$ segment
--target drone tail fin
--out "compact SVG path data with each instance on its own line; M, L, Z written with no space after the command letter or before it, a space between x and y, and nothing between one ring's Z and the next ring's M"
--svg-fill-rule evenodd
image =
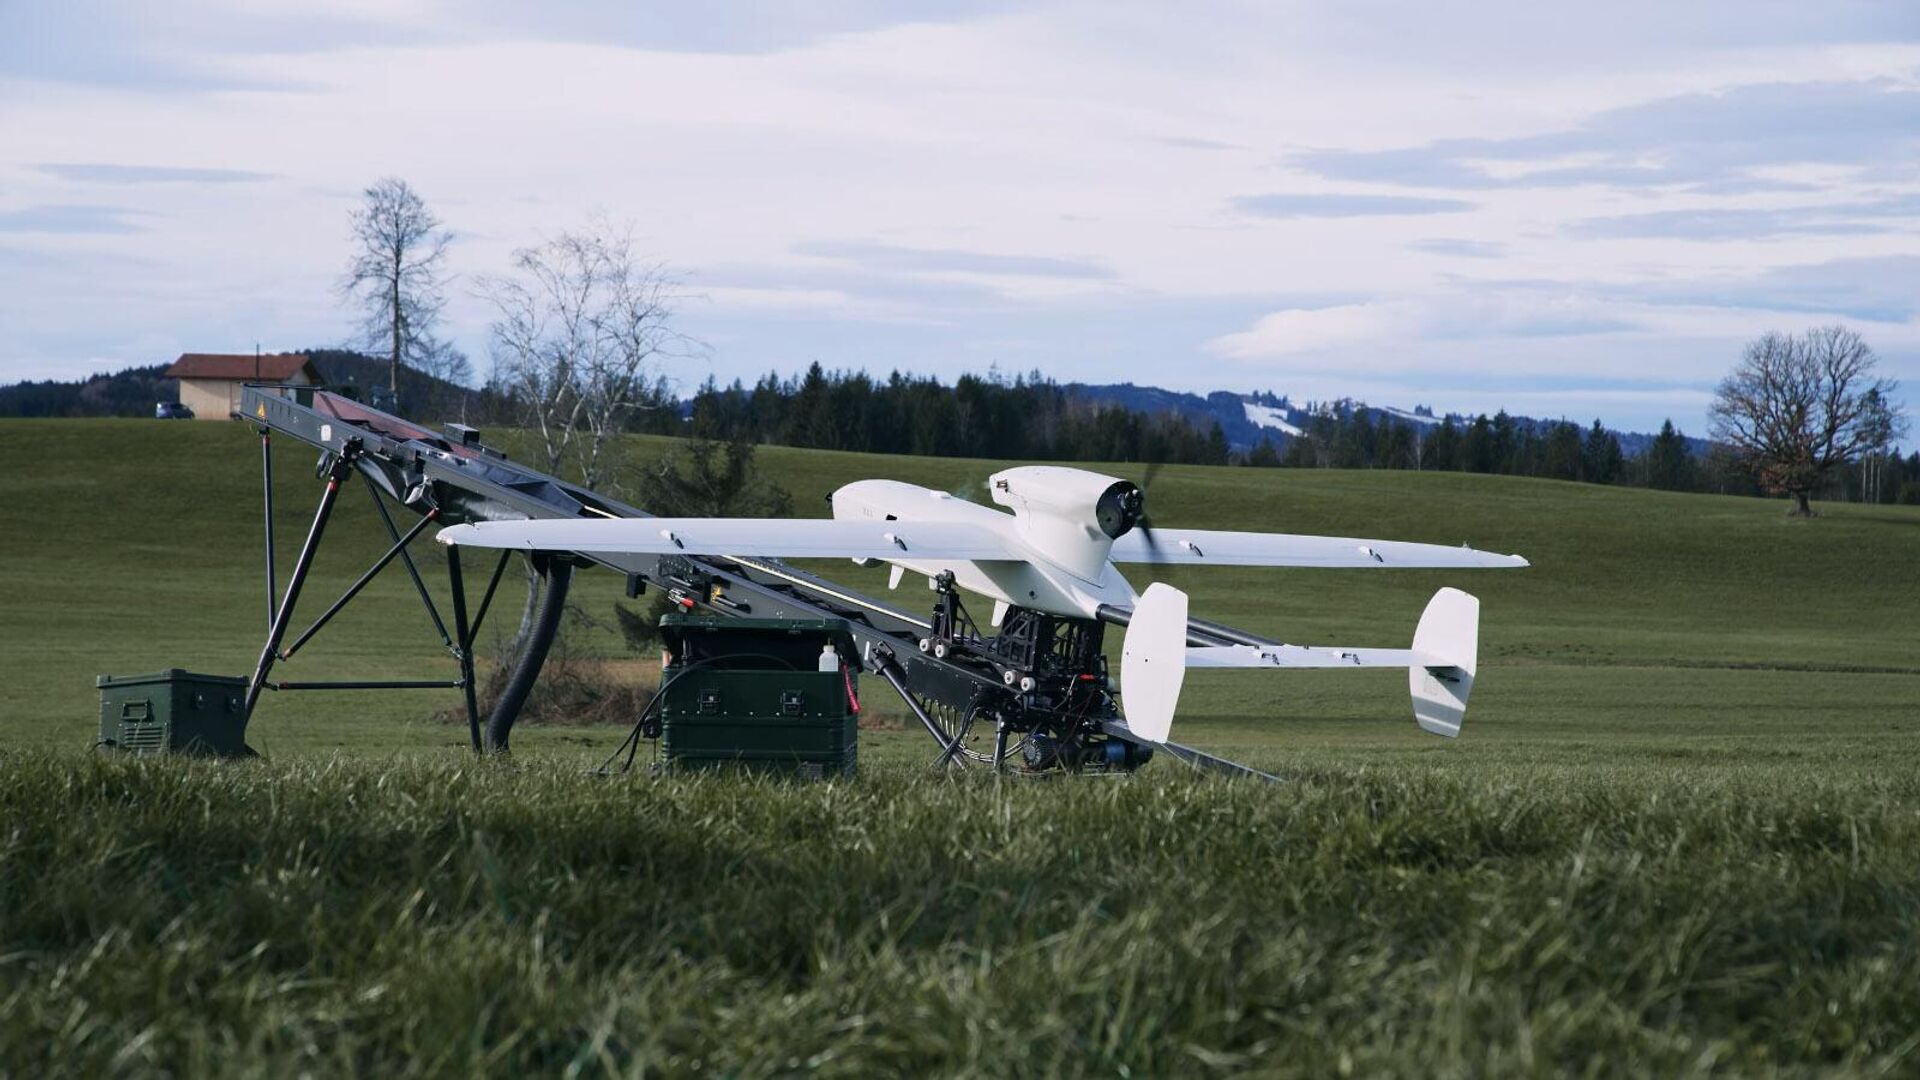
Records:
M1157 743L1166 742L1186 674L1188 595L1166 583L1154 583L1139 597L1127 627L1122 650L1121 686L1127 727L1138 737Z
M1424 731L1451 738L1458 736L1477 668L1479 601L1474 596L1453 588L1443 588L1433 595L1416 628L1412 650L1415 659L1409 668L1410 689L1416 721Z

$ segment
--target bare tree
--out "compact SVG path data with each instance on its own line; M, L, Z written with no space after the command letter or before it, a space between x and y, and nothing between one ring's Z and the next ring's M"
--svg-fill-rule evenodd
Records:
M663 365L696 352L698 344L670 327L674 303L680 298L678 283L661 264L642 261L635 253L630 229L594 220L585 230L565 233L514 254L512 275L480 279L478 291L496 307L497 317L489 327L494 386L520 405L527 425L539 435L546 471L597 488L617 474L622 432L635 412L664 406L669 400ZM528 637L542 589L541 580L529 563L527 598L518 628L503 651L506 657L518 655Z
M389 176L365 188L363 205L351 215L355 250L340 290L363 309L362 346L388 352L390 369L389 390L398 398L400 367L409 366L434 374L458 374L458 367L449 368L445 361L453 352L433 336L444 304L444 257L451 236L421 198L405 181Z
M1865 448L1860 458L1862 471L1861 496L1863 501L1878 503L1881 499L1885 462L1895 441L1905 437L1907 430L1906 418L1875 388L1866 393L1865 412L1862 424L1862 440Z
M1887 403L1898 383L1872 375L1878 359L1859 334L1842 326L1826 326L1795 336L1770 332L1748 345L1740 365L1721 383L1709 412L1712 436L1732 449L1736 461L1766 486L1795 498L1794 514L1812 516L1809 497L1830 471L1887 440L1886 425L1902 423Z
M667 400L664 364L696 353L699 345L670 327L674 303L680 298L677 281L658 263L643 262L634 252L631 231L596 222L587 231L563 233L539 246L515 252L513 276L482 280L481 290L499 312L490 329L495 384L522 404L528 425L539 434L548 471L594 487L613 474L621 434L636 411L663 406Z

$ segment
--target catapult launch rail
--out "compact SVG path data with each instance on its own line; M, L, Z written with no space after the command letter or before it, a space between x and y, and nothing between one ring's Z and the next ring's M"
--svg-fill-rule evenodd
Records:
M502 520L592 517L651 517L644 511L512 461L465 426L452 423L439 433L331 392L265 385L245 387L235 416L254 423L262 436L263 489L267 527L268 637L249 685L245 708L249 717L262 690L461 688L475 749L505 749L514 720L553 640L574 566L596 564L626 576L630 596L649 586L666 590L680 606L741 618L844 618L859 645L859 662L891 683L940 746L940 762L971 755L963 746L978 701L1015 690L1007 670L979 648L926 648L934 623L777 560L553 552L535 561L546 582L546 599L518 667L483 726L476 698L471 648L510 560L503 551L480 601L470 614L459 547L446 548L453 605L451 628L435 604L411 551L413 541L429 527ZM441 640L461 666L457 680L357 680L273 682L273 668L290 657L384 569L397 560L404 566ZM357 473L370 491L392 546L304 631L287 643L291 620L340 491ZM324 482L319 504L288 581L281 585L274 565L272 439L278 433L321 451L317 474ZM1115 715L1098 722L1106 736L1138 748L1163 751L1197 766L1265 777L1263 773L1188 747L1142 740ZM1241 631L1197 622L1188 634L1194 645L1267 643ZM404 533L395 521L389 502L418 517ZM1008 753L1002 728L991 759L997 764ZM1102 613L1102 621L1124 624L1125 612Z

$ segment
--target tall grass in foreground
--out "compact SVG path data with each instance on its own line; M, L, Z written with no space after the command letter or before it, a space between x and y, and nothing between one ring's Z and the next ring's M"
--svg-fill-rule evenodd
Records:
M506 1073L1145 1075L1248 1071L1288 1075L1915 1071L1920 1057L1920 780L1802 773L1675 783L1671 774L1627 771L1545 785L1517 770L1475 777L1389 769L1326 773L1279 787L1197 780L1175 769L1122 781L1008 782L884 772L847 783L792 785L734 777L601 779L553 767L356 763L219 765L18 755L0 757L0 1074L366 1073L388 1076Z

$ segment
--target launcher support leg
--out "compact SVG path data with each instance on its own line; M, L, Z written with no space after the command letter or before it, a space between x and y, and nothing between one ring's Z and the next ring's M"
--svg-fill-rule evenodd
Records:
M1008 736L1008 730L1005 720L1000 720L997 724L994 749L995 769L996 774L1004 773L1006 769L1005 761Z
M926 728L942 748L943 761L959 750L960 745L958 736L950 740L914 697L906 683L898 661L885 648L875 648L872 659L876 670L896 691L912 713Z
M399 555L444 645L451 650L454 644L412 557L401 540L401 534L386 506L380 491L371 478L362 474L376 510L393 542L399 547Z
M279 654L279 660L287 660L324 627L336 615L399 554L403 553L410 542L422 531L437 520L438 509L431 510L350 586L314 623Z
M335 457L329 472L326 486L288 583L286 592L270 628L268 637L248 686L243 713L244 720L249 720L275 658L319 543L336 501L341 484L354 466L348 454Z
M271 432L269 428L261 427L260 431L262 452L265 553L267 624L270 631L276 619L277 609L276 597L277 581L275 566L275 543Z
M472 748L477 755L483 750L472 654L473 628L468 619L461 561L458 546L449 544L447 548L449 581L451 590L455 632L461 680Z
M478 608L473 615L467 634L469 641L477 640L479 632L509 560L514 553L511 549L503 549ZM458 545L448 545L453 548Z

